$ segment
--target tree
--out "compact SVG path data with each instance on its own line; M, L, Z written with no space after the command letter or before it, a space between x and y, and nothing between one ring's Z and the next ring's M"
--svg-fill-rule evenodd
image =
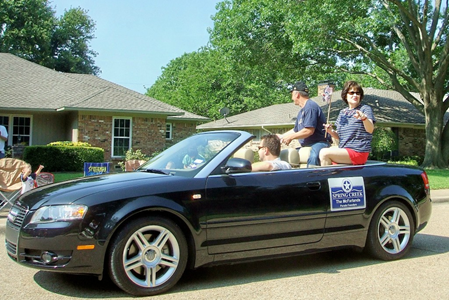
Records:
M54 60L54 69L62 72L88 74L99 74L99 68L94 65L94 58L98 54L89 48L89 43L94 37L93 33L95 29L95 23L87 14L87 12L80 8L72 8L64 13L58 21L52 36L51 45L51 49Z
M47 0L2 0L0 4L0 52L11 53L28 60L58 71L88 74L97 74L101 71L94 64L93 58L97 55L95 51L90 50L88 44L93 37L95 24L83 9L77 8L65 11L64 15L57 19Z
M218 116L219 106L226 104L221 104L217 97L223 90L222 84L223 80L220 74L221 70L219 66L214 67L214 53L205 49L199 51L186 54L178 58L172 60L163 70L162 74L147 92L146 94L159 100L191 112L201 115L213 118Z
M230 116L273 104L291 101L283 85L270 78L272 74L264 72L258 73L251 68L243 65L234 69L235 64L226 57L223 52L203 46L199 51L186 54L171 61L163 70L162 74L156 81L152 87L148 89L146 94L159 100L191 112L214 119L224 118L219 113L221 108L226 107L230 109Z
M269 0L228 0L218 3L218 12L213 16L214 26L210 33L210 43L216 50L221 52L224 58L228 61L235 73L243 75L248 71L254 76L264 76L264 85L279 86L284 86L300 79L305 81L311 86L316 86L318 82L329 79L327 74L332 73L332 64L317 64L310 56L294 51L294 43L287 31L286 25L291 21L291 14L284 8L288 1L284 0L275 1ZM333 80L341 79L342 75L335 75Z
M426 123L426 153L423 167L447 167L449 160L449 126L444 124L444 114L449 107L448 90L449 41L448 36L448 1L382 0L360 1L356 3L340 0L323 0L319 1L297 0L236 0L220 2L219 11L214 17L215 25L211 35L211 41L214 46L232 57L237 66L253 65L261 71L278 72L281 78L290 80L299 74L287 72L292 66L299 71L300 77L314 85L317 78L325 79L326 74L338 83L345 77L342 72L354 77L361 77L362 83L369 82L372 87L374 79L384 87L395 89L425 115ZM411 92L419 92L420 100L414 97Z
M316 1L306 1L290 0L285 8L302 21L291 20L287 25L287 32L294 42L294 49L299 53L312 57L319 63L328 63L330 58L334 58L338 69L352 73L368 75L376 79L388 88L393 88L399 92L420 111L425 115L426 125L426 149L423 167L445 168L449 164L449 125L444 123L444 115L449 107L449 46L448 1L388 0L377 0L353 2L342 0L327 0L317 5ZM420 99L415 98L411 92L419 92Z
M256 106L277 103L279 96L271 94L271 90L280 90L286 83L299 79L304 80L311 86L330 78L339 86L347 79L356 79L366 86L379 87L396 90L426 116L426 149L423 167L447 168L449 161L449 125L444 123L444 115L449 106L449 79L448 0L423 1L419 0L370 0L353 3L345 0L322 0L318 1L304 0L224 0L217 5L218 11L213 18L215 22L211 34L211 47L218 55L216 69L222 70L220 86L225 83L228 99L241 104L239 96L244 95L245 102L251 106L242 106L237 113ZM419 92L420 100L414 97L412 92ZM208 78L210 73L204 72L200 75ZM256 90L263 93L250 93Z
M10 53L36 63L47 62L50 57L50 46L51 36L55 24L54 13L44 0L4 0L0 2L0 52Z
M286 89L287 84L300 79L307 80L309 84L313 85L327 78L329 68L325 65L310 64L309 58L304 58L292 52L293 44L285 31L286 12L278 7L274 10L271 1L247 0L245 1L224 1L219 4L219 10L213 18L215 22L214 29L210 31L211 35L211 42L209 46L171 61L163 70L162 74L151 88L147 90L147 95L189 111L215 119L223 117L219 114L220 108L228 107L231 115L237 114L278 103L291 102L290 97ZM343 81L346 74L333 76Z

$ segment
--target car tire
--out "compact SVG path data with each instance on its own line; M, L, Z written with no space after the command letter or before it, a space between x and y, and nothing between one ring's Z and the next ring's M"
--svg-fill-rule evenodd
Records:
M181 277L186 267L188 256L188 249L186 240L182 231L175 223L167 219L156 217L147 217L134 220L125 225L114 238L109 249L109 256L108 264L110 277L117 286L126 292L135 296L149 296L164 293L175 285Z
M396 201L391 201L385 203L379 207L375 213L370 224L366 245L366 249L370 254L376 258L387 261L399 259L403 257L409 250L411 246L415 232L414 220L408 208L400 202Z

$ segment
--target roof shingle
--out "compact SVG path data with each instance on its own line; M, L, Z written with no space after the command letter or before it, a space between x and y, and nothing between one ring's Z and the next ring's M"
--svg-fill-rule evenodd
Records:
M153 114L160 114L177 118L200 121L205 121L207 118L187 112L183 110L155 99L128 89L93 75L64 73L55 71L7 53L0 53L0 84L1 108L5 109L38 110L48 110L52 111L61 110L91 110Z
M377 122L386 125L413 126L420 125L424 126L425 122L424 116L409 102L399 93L395 91L366 88L364 90L365 95L362 103L366 103L372 107ZM244 128L255 128L267 126L285 127L287 125L293 125L300 107L291 102L284 104L278 104L248 112L232 116L222 119L202 124L196 127L199 129ZM339 114L339 111L348 105L341 100L341 91L335 91L332 98L330 117L330 122L334 122ZM328 105L323 101L321 95L310 99L320 105L327 116L328 111ZM419 98L419 94L414 94L415 97ZM446 120L449 114L446 112Z

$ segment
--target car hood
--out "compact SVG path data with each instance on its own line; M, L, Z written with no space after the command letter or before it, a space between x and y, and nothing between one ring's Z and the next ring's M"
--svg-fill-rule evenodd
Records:
M23 195L19 200L31 209L36 206L47 205L53 205L75 203L81 199L94 195L99 200L107 201L106 197L102 197L102 194L108 193L109 197L112 194L110 190L125 191L131 197L140 196L144 193L149 195L162 190L159 187L167 186L169 182L187 179L181 177L162 174L158 174L143 172L130 172L125 173L86 177L82 178L49 185L37 188Z

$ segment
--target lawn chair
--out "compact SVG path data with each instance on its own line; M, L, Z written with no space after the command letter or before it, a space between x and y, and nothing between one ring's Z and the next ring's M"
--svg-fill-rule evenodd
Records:
M40 172L40 174L36 176L36 186L39 187L44 185L49 184L54 182L54 176L52 173L46 172Z
M22 186L20 175L24 166L26 165L26 162L18 159L8 158L0 159L0 210L10 203L11 207L20 194Z

